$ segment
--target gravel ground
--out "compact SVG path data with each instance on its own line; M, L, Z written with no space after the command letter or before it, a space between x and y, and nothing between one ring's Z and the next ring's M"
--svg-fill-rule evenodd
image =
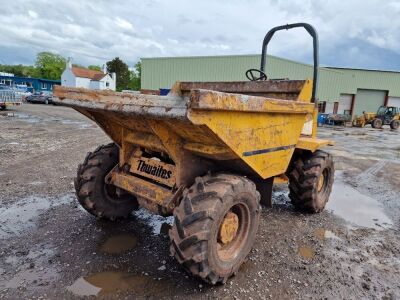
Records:
M263 208L259 232L254 248L239 273L224 285L211 287L187 275L169 254L168 237L163 230L173 219L153 216L141 209L129 219L112 223L96 220L78 206L74 193L73 181L78 163L82 162L86 154L101 144L108 143L109 139L94 123L70 109L64 107L27 104L0 114L0 179L2 183L0 194L0 299L76 299L85 298L120 299L163 298L200 299L205 298L248 299L354 299L359 298L400 299L400 176L400 133L386 128L382 130L345 128L321 128L318 136L335 140L337 145L328 149L334 156L337 170L333 193L325 211L314 216L295 212L288 199L286 186L274 186L274 208Z

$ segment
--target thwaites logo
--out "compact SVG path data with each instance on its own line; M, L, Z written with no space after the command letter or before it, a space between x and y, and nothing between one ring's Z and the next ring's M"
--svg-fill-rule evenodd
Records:
M153 165L149 164L142 160L139 160L137 171L143 172L163 179L170 179L172 175L172 171L168 170L167 170L160 165Z

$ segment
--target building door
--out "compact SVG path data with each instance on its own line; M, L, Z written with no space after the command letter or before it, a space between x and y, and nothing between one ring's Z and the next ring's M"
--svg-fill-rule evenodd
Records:
M394 97L390 96L389 98L388 96L388 102L387 106L391 106L398 107L400 108L400 97Z
M380 106L384 105L386 97L388 92L386 91L380 90L376 90L358 89L357 92L355 99L354 112L354 114L359 115L361 115L364 111L367 112L376 112Z
M338 112L336 113L341 114L352 115L352 109L353 95L351 94L341 94L340 97L338 109Z
M334 102L333 113L334 114L338 114L339 102Z

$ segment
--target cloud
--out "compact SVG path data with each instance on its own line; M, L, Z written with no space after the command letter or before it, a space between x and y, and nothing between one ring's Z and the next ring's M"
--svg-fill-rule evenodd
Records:
M132 24L129 22L121 18L117 17L115 20L115 24L119 27L123 29L132 30L133 28Z
M31 18L35 19L39 16L38 15L35 11L29 10L28 9L28 13Z
M36 52L49 50L74 58L74 62L81 64L102 64L106 61L118 56L132 66L141 57L188 55L219 55L260 53L262 40L269 28L278 25L301 21L312 23L318 29L321 49L321 63L326 65L353 66L368 68L388 67L400 70L400 6L397 0L380 1L370 0L361 3L357 0L338 1L298 0L286 1L258 0L210 0L196 1L174 0L165 1L155 0L143 0L110 2L104 0L70 1L40 0L15 0L0 8L2 42L0 46L0 61L8 63L33 63ZM304 30L298 29L292 31L276 33L268 49L269 53L311 63L311 39Z

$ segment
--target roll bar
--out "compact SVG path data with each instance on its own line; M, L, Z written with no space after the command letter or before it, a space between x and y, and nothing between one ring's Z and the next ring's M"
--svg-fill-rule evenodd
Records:
M314 27L307 23L295 23L274 27L268 32L264 38L262 48L262 53L260 70L265 73L265 69L267 56L267 47L275 32L282 30L288 30L293 28L304 27L308 33L312 36L313 40L313 83L311 103L316 103L317 101L316 97L319 77L318 71L319 63L319 48L318 35Z

